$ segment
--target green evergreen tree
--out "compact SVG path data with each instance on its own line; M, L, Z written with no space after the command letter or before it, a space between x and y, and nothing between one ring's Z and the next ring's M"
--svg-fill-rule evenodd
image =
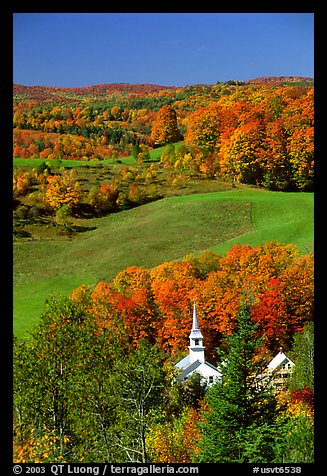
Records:
M205 414L205 422L202 426L203 439L200 444L200 450L199 462L233 463L250 462L273 462L274 455L273 446L277 414L276 399L268 389L259 385L257 376L262 372L263 364L254 358L260 342L256 337L256 325L252 322L250 306L243 300L237 318L237 324L233 334L225 337L229 346L229 350L221 363L222 381L215 384L208 392L208 400L209 410Z

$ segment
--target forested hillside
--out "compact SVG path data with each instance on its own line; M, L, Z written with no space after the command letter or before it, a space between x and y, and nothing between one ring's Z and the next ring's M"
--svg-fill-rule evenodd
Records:
M304 78L281 78L277 81L260 79L245 83L234 81L212 85L194 85L181 88L150 85L103 85L84 88L14 87L14 156L27 158L89 160L113 159L138 153L141 146L149 149L185 139L185 148L181 156L175 157L174 152L168 148L164 165L183 174L197 174L207 177L218 177L223 180L259 185L275 190L312 190L314 177L313 166L313 89L313 85Z
M96 461L173 463L178 462L259 462L312 462L313 454L313 285L313 256L299 256L296 247L268 243L261 247L233 246L224 258L209 251L196 258L192 255L181 262L167 262L150 270L133 266L119 273L111 283L99 282L96 287L81 285L68 297L48 298L40 324L32 331L29 339L20 339L15 344L15 460L22 462L92 462ZM222 385L218 382L208 393L196 375L178 384L173 363L186 354L191 322L192 300L198 303L199 323L205 337L206 357L215 363L227 356L240 373L229 374L229 387L223 386L228 394L219 396L220 417L225 429L213 430L209 420L211 409L217 408L214 397ZM250 368L263 370L280 345L293 357L298 368L287 389L278 394L269 389L259 391L248 384L253 378ZM217 445L212 438L218 438L222 431L233 432L235 437ZM223 418L231 413L238 416L233 424ZM251 345L251 354L245 354L245 345ZM230 399L235 402L233 408L227 407ZM254 413L250 421L246 416L250 411ZM248 386L244 391L244 378Z

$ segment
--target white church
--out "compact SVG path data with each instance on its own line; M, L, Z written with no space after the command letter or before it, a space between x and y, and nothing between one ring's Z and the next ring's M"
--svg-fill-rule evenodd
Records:
M190 341L189 350L189 354L175 365L181 371L178 376L178 380L182 381L186 379L196 372L201 375L201 381L209 387L222 379L222 374L219 368L206 361L204 352L205 348L203 344L203 336L199 327L195 302L194 301L193 314L193 320L192 329L189 337ZM291 374L295 364L290 358L285 355L281 347L278 354L268 363L267 368L258 378L262 384L267 384L272 385L277 389L285 384Z
M189 336L190 342L188 355L177 363L176 367L182 371L179 376L179 380L184 380L186 379L196 372L200 374L202 382L207 384L207 386L213 385L217 380L221 380L222 375L219 369L207 361L205 359L203 340L203 336L199 327L195 302L194 301L193 316L193 323L191 332Z

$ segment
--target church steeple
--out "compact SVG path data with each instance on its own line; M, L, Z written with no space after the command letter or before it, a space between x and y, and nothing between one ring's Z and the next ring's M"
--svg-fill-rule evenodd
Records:
M198 323L196 305L194 301L193 314L193 323L191 332L189 336L190 340L189 350L190 360L190 364L198 360L201 362L205 362L204 351L203 340L203 336L200 330Z

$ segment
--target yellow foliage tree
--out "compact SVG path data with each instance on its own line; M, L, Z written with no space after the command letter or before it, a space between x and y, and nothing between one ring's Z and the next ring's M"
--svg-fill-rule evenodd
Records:
M29 188L32 178L31 174L28 172L22 171L20 170L14 174L13 177L13 189L14 195L18 196L26 194Z
M13 459L14 463L44 463L65 462L62 453L62 446L67 444L68 439L65 435L60 442L60 437L55 435L54 430L50 431L45 427L41 430L32 429L27 435L22 433L19 428L16 427L13 444Z
M75 174L74 171L68 172L64 171L62 175L53 175L47 177L47 182L43 188L43 194L44 201L56 210L60 209L63 205L67 205L72 208L78 204L80 199L81 193L79 183L75 178Z
M173 422L168 422L159 424L155 427L151 428L147 437L147 442L148 452L152 460L159 463L189 463L193 461L198 452L197 440L201 437L197 425L200 413L190 407L184 411L180 418Z

